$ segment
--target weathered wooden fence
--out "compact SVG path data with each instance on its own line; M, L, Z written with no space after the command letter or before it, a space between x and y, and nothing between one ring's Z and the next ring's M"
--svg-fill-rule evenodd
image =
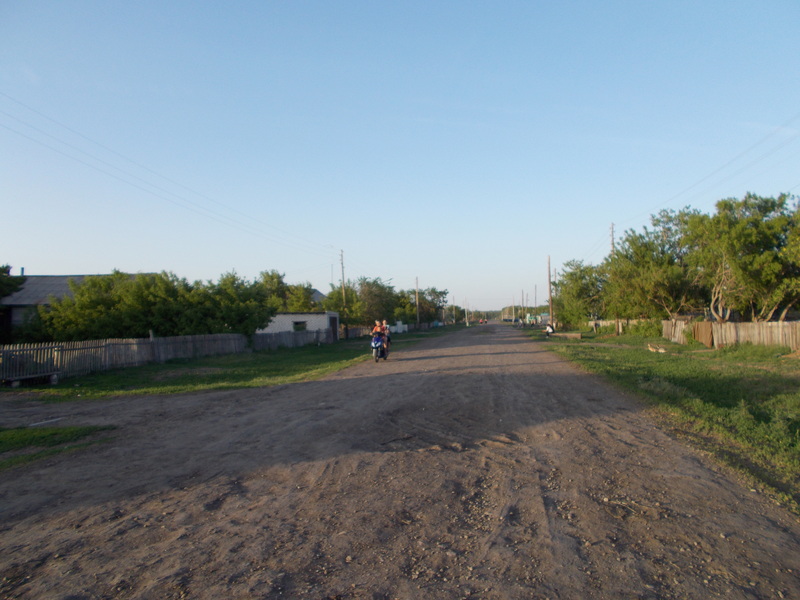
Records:
M763 322L761 323L712 323L714 346L721 347L735 344L748 343L759 345L787 346L794 350L800 349L800 322Z
M39 344L27 344L0 346L0 381L18 381L24 379L48 377L55 378L82 375L111 369L135 366L181 358L192 358L248 351L247 338L239 333L158 338L115 339Z
M275 350L280 347L287 347L291 348L313 344L334 343L333 332L330 328L325 330L269 333L256 334L253 338L253 350Z
M345 334L345 330L344 326L340 326L339 334L341 339L343 340L347 338L349 339L353 339L365 336L370 334L372 330L372 327L360 326L348 326L346 332L346 337Z
M676 343L687 344L686 332L690 330L694 339L703 343L708 347L714 347L719 348L731 345L746 343L757 345L766 345L785 346L795 350L800 349L800 321L784 322L732 323L670 321L662 321L662 336Z
M685 334L686 328L689 323L682 321L664 320L662 323L662 337L666 338L674 343L687 344L688 341Z

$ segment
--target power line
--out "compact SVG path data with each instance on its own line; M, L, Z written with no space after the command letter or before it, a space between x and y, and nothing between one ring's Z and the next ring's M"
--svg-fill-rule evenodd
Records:
M648 210L650 215L655 210L670 204L678 198L701 185L725 169L774 136L779 132L785 129L792 123L800 118L800 113L797 113L782 124L776 127L767 134L744 150L737 154L722 165L664 201ZM800 136L800 132L797 132L776 147L760 156L733 173L721 180L718 184L729 180L796 140ZM625 220L625 222L630 222L641 217L643 213Z
M1 91L1 95L75 135L166 181L225 209L251 220L259 226L268 228L277 233L267 237L262 231L226 215L191 200L155 184L53 135L5 111L0 112L33 130L70 148L143 184L161 192L157 193L143 187L60 150L52 146L5 125L1 124L4 128L31 141L143 191L150 193L154 196L220 222L258 236L268 240L308 251L323 252L328 256L333 246L318 244L259 220L249 214L234 208L186 186L134 160L29 106ZM165 197L161 193L170 195L184 203L176 202ZM227 223L218 220L225 219Z
M800 113L797 113L782 124L776 127L760 139L711 172L659 204L650 209L649 216L652 216L652 211L667 205L688 192L696 188L727 168L756 148L768 141L795 121L800 118ZM732 179L797 140L800 135L800 131L793 133L785 140L768 150L727 176L715 185ZM639 220L645 213L637 215L621 221L623 223L628 223ZM592 254L599 248L602 242L596 242L584 256ZM784 191L791 192L800 187L800 182Z
M0 126L7 130L99 172L139 190L165 201L227 226L234 228L249 234L273 242L278 242L286 246L294 246L295 249L319 252L319 248L308 245L304 246L298 243L286 240L279 240L268 236L257 228L197 204L151 184L145 180L144 184L180 198L183 202L172 199L158 192L88 162L25 134L0 122ZM139 180L136 176L122 171L126 175Z

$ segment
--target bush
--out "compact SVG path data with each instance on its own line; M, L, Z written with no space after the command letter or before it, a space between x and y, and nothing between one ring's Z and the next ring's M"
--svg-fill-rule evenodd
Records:
M629 335L639 337L662 337L662 323L660 320L652 319L650 320L643 320L636 323L631 323L625 332Z

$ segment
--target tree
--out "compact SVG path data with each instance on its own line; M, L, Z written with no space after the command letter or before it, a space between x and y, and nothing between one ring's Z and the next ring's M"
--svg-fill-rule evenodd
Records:
M382 278L374 278L360 277L357 282L357 290L361 313L362 324L369 324L377 320L388 319L394 312L398 297L393 287L380 279Z
M284 275L275 270L265 271L260 273L258 284L266 298L269 305L277 311L287 312L287 305L290 291L289 287L284 280Z
M211 305L215 310L215 319L209 319L210 333L240 333L250 336L257 330L266 326L274 315L276 311L264 294L258 283L251 283L242 279L234 272L223 274L216 286L210 285L207 290L212 300Z
M442 311L446 305L446 299L449 293L447 290L440 290L432 287L421 290L412 289L399 292L396 306L394 310L394 317L396 321L402 321L406 323L416 323L419 316L419 322L430 323L442 319Z
M800 271L789 244L796 230L797 212L788 207L788 196L782 194L777 198L761 197L748 193L742 200L728 199L719 201L716 205L717 212L714 216L696 214L689 218L687 236L692 248L690 257L695 266L699 281L707 285L710 291L710 311L717 320L727 321L735 310L755 321L770 320L780 307L788 308L798 299L796 281Z
M316 312L321 310L313 300L314 289L309 282L304 284L298 284L290 285L287 295L286 304L286 312Z
M780 316L782 322L785 318L787 313L797 302L800 297L800 204L797 204L791 216L791 221L785 245L781 251L783 260L789 265L795 276L787 277L784 281L784 288L787 298L784 308Z
M19 290L24 283L26 278L21 276L11 276L11 266L3 264L0 268L0 298L8 296ZM10 310L0 305L0 342L5 343L11 341L11 321Z
M412 323L416 323L416 307L414 298L415 294L414 290L407 290L399 292L396 304L393 313L394 322Z
M26 278L22 276L11 276L11 265L2 265L0 268L0 298L5 297L19 290L24 283Z
M601 311L602 276L599 268L591 265L584 265L582 261L573 260L565 263L563 271L553 284L554 292L554 311L561 325L576 327L581 326Z
M653 229L644 228L643 232L628 231L603 266L606 279L605 286L605 296L607 311L611 316L629 318L671 318L700 303L701 289L693 284L694 278L691 266L687 261L688 248L685 242L686 227L690 216L699 213L685 209L679 213L665 210L652 218Z
M420 322L430 322L442 319L442 311L446 305L446 301L449 294L448 290L441 290L431 287L420 292Z
M344 298L342 291L342 286L336 286L331 283L331 288L329 293L322 304L323 310L338 312L344 325L366 323L361 315L361 303L358 295L357 284L351 280L347 280L344 285Z
M257 285L267 299L267 304L278 312L314 312L322 309L312 300L314 291L310 283L298 284L287 284L284 280L284 275L275 270L261 272Z
M218 284L197 282L192 284L169 273L131 275L115 271L111 275L87 277L81 284L69 283L73 296L61 299L51 298L49 306L38 308L39 335L51 340L60 341L138 337L146 337L152 332L159 336L225 333L238 333L249 335L268 324L275 312L264 289L258 283L245 281L233 272L224 274Z

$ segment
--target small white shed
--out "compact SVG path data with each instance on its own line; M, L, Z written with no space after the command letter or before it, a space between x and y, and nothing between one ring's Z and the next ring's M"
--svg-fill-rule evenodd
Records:
M266 328L258 330L256 333L273 333L303 331L315 331L331 329L334 335L334 339L338 339L339 321L339 317L338 312L332 312L305 312L277 313Z

